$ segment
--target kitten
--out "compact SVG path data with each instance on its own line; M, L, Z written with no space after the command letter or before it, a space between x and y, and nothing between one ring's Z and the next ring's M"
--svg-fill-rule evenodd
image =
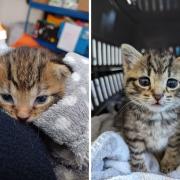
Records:
M132 171L142 171L147 172L148 170L144 161L144 152L150 152L155 154L159 154L165 151L164 155L160 163L162 171L166 173L175 169L180 163L178 145L180 141L178 143L180 132L180 126L178 119L177 109L180 104L180 58L175 58L169 54L160 54L151 52L143 55L129 45L123 43L122 47L122 51L124 74L125 91L128 102L120 113L123 120L123 134L130 150L131 164Z
M63 97L64 93L65 86L65 82L67 78L70 74L71 70L68 66L63 63L61 59L47 51L47 50L35 48L22 47L11 51L3 56L0 56L0 108L4 109L9 115L18 120L30 122L37 118L40 114L48 109L52 104L56 103L59 99Z

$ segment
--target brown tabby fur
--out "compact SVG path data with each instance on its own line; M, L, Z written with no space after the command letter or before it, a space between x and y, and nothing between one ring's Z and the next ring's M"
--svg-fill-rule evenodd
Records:
M152 152L157 157L160 162L161 167L161 171L166 173L175 169L180 163L180 152L179 148L180 142L180 124L177 111L180 104L180 58L175 59L174 57L168 54L159 54L151 52L144 55L141 54L131 46L124 44L122 47L122 52L124 72L125 91L128 101L120 112L120 118L124 120L121 125L123 126L122 130L130 150L132 171L143 171L147 172L148 170L144 161L144 152ZM145 88L139 84L139 78L143 76L149 77L151 84ZM173 78L178 80L178 86L174 89L166 87L168 78ZM160 101L161 106L156 104L155 94L164 94Z
M14 50L0 57L0 108L4 109L8 114L16 119L23 119L29 121L36 119L41 113L47 110L50 106L58 101L64 95L65 81L68 76L70 72L69 68L64 64L63 64L62 60L57 58L57 57L46 50L33 48L22 47ZM35 99L39 96L43 95L48 96L47 101L41 104L35 103ZM2 99L2 94L8 94L12 96L14 102L7 102Z

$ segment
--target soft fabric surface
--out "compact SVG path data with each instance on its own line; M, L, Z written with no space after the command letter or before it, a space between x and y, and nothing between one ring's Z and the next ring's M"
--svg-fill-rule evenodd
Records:
M72 75L68 79L66 85L65 96L56 104L51 107L37 120L33 122L39 128L46 134L50 137L50 145L52 153L52 160L54 164L54 168L58 179L73 179L84 180L88 178L88 150L89 146L88 135L89 130L88 127L89 123L88 122L89 106L88 108L89 100L89 94L88 90L89 86L89 67L87 59L74 53L68 53L63 61L67 64L72 67L73 71Z
M149 173L145 173L135 172L131 173L129 161L129 150L127 145L123 139L120 134L111 131L107 131L100 135L92 145L91 151L92 175L92 180L99 180L108 179L119 180L123 179L130 180L139 180L143 179L154 180L154 179L159 180L171 180L175 178L179 179L180 177L180 168L177 168L177 170L172 172L166 176L161 174L159 170L159 165L157 161L153 155L148 153L144 153L144 158L149 171Z
M16 121L0 111L0 179L3 180L55 180L56 178L49 160L48 159L49 156L46 148L36 132L26 124L21 124Z

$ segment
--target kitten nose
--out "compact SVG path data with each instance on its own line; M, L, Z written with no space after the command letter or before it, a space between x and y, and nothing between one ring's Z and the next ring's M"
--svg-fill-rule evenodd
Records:
M19 110L18 108L17 117L18 119L22 121L24 121L28 120L30 116L30 112L28 108L20 108Z
M20 117L16 117L18 118L18 120L22 121L26 121L30 118L28 117L24 118Z
M154 94L154 98L158 101L165 95L163 94Z

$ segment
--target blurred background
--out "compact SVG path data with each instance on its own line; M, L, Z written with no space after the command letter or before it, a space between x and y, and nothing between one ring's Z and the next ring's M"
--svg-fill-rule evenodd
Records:
M65 54L66 52L73 51L84 56L88 57L89 47L89 19L88 0L12 0L0 0L0 47L4 47L4 41L10 46L15 47L24 46L37 47L41 46L51 50L56 53Z
M170 46L178 46L180 41L180 35L179 37L180 27L180 0L109 0L105 1L101 0L92 0L92 32L94 37L107 41L114 44L118 46L122 43L126 42L131 44L137 48L166 48Z
M98 115L108 111L110 104L115 104L122 98L123 82L121 51L120 47L122 43L126 43L130 44L140 51L144 51L147 49L164 49L174 53L174 55L179 56L180 52L180 0L102 0L92 0L92 82L91 80L92 88L92 115Z

